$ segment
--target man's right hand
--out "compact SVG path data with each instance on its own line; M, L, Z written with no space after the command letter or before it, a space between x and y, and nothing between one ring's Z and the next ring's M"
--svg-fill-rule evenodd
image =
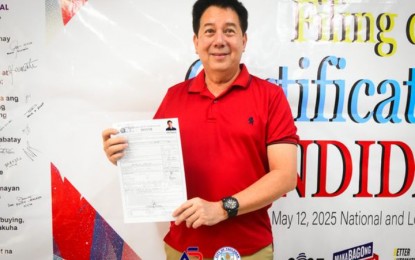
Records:
M120 136L116 137L112 136L119 133L118 130L112 128L108 128L110 129L107 129L102 132L103 144L103 148L106 155L110 162L111 162L115 165L116 165L118 160L124 156L124 151L128 145L127 140L123 137Z

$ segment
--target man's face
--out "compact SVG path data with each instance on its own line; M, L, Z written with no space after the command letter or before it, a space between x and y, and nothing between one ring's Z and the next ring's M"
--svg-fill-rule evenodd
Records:
M200 28L198 34L194 36L194 42L195 48L201 60L206 71L210 73L213 72L223 72L235 70L239 68L241 57L246 45L247 37L242 31L237 13L229 8L224 9L214 6L210 6L203 14L200 21Z

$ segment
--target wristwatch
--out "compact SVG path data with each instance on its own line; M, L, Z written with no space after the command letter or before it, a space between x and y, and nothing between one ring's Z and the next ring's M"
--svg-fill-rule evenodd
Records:
M223 207L227 213L228 214L228 218L234 217L237 215L239 207L239 204L237 199L233 197L226 197L222 199Z

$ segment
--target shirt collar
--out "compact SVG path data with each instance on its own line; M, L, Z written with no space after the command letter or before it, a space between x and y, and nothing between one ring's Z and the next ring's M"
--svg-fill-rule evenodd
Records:
M238 86L243 88L247 88L249 84L250 80L250 75L247 68L244 63L240 65L241 70L239 74L235 80L231 85L231 88L235 86ZM198 74L193 80L190 84L189 88L189 92L194 92L199 93L205 90L206 89L205 76L205 71L203 70L198 73Z

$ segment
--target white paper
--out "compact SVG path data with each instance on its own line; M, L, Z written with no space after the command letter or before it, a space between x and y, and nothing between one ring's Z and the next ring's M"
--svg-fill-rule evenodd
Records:
M128 141L128 147L125 151L125 155L117 163L120 170L120 179L124 213L124 221L128 223L147 222L160 222L173 220L172 214L181 204L187 200L187 196L179 128L177 117L168 119L144 120L120 123L115 124L114 127L120 131L119 135L126 137ZM168 124L167 123L170 119L175 130L167 130Z

